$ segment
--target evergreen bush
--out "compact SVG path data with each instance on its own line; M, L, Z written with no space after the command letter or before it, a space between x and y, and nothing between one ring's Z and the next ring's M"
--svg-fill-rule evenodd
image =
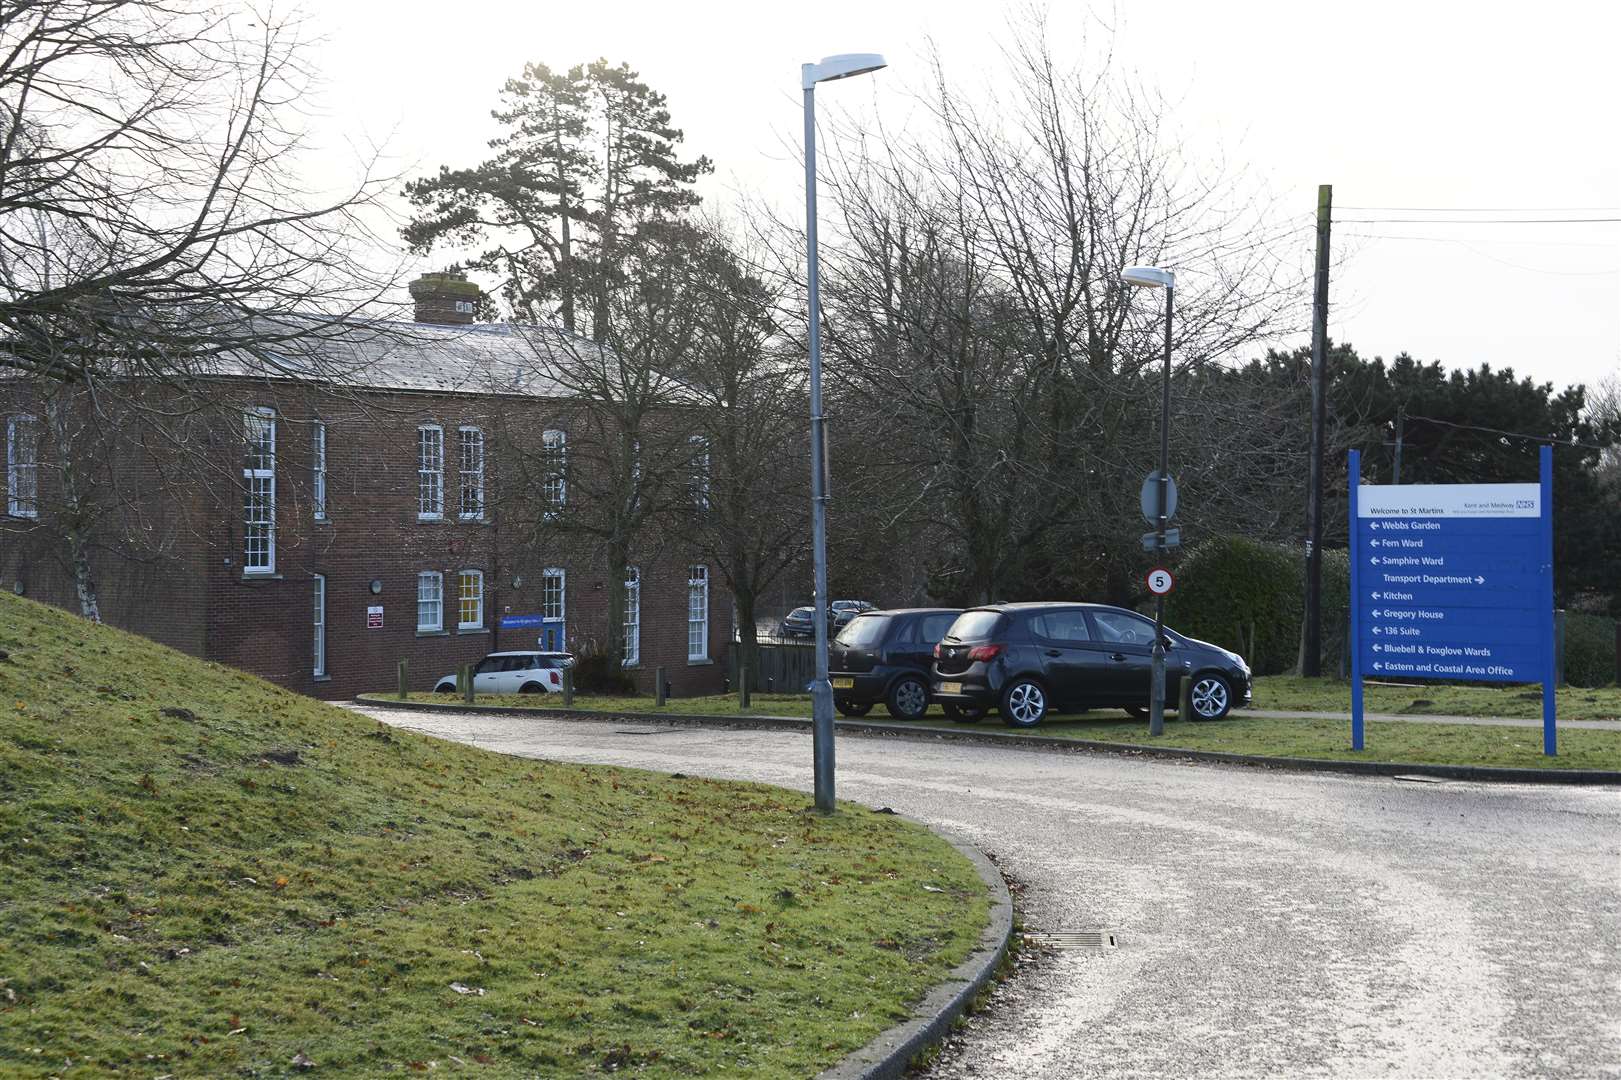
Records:
M1176 631L1228 648L1244 656L1256 676L1286 673L1297 667L1303 611L1304 559L1295 549L1236 536L1220 536L1194 546L1179 567L1177 589L1168 597L1167 620ZM1346 551L1325 551L1322 578L1323 674L1338 675L1348 630L1349 560Z

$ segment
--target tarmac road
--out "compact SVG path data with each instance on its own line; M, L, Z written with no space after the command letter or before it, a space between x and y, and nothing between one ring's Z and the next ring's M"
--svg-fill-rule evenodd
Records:
M1054 950L1032 964L950 1046L928 1075L939 1077L1236 1076L1449 1077L1518 1076L1621 1077L1621 789L1412 782L954 744L950 742L843 736L837 745L839 797L895 810L949 828L983 848L1023 887L1021 909L1028 932L1103 930L1117 936L1116 948ZM809 790L811 749L808 733L653 727L644 723L412 713L366 706L363 711L394 724L508 753L754 780Z

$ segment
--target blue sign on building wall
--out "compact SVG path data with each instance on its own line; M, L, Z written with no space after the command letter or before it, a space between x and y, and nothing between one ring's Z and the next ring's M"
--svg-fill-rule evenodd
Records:
M1352 702L1353 749L1363 749L1362 679L1368 677L1543 683L1545 752L1554 754L1554 655L1552 569L1551 447L1541 448L1541 483L1361 486L1359 452L1350 454Z

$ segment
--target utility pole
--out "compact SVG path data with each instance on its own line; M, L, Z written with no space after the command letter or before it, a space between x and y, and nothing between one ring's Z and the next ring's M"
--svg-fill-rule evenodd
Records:
M1312 411L1308 489L1308 531L1304 596L1304 631L1302 645L1301 672L1304 677L1321 676L1321 582L1322 510L1326 416L1326 349L1332 185L1319 185L1316 221L1317 238L1312 333Z
M1399 405L1396 422L1392 484L1401 484L1402 458L1404 431L1404 405Z

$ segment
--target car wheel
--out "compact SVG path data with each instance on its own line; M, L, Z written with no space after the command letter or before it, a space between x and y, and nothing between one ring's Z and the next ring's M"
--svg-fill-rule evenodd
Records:
M989 710L983 706L966 706L954 703L944 703L943 708L948 718L956 722L965 723L973 723L982 720L987 714Z
M443 694L454 694L456 690L455 684L449 682L438 684L435 688L435 692Z
M1039 683L1029 679L1019 678L1009 683L1003 692L1000 711L1005 724L1016 727L1033 727L1039 724L1048 712L1048 701L1044 687Z
M1194 681L1191 693L1193 720L1220 720L1228 714L1232 703L1230 686L1225 678L1215 673L1207 673L1198 676Z
M545 688L540 683L531 681L523 684L519 689L519 693L524 694L532 694L545 692Z
M865 716L873 708L873 703L867 702L857 702L835 699L835 706L842 715L849 717L856 717Z
M915 677L906 677L897 681L892 687L887 697L886 708L891 716L898 719L913 720L921 718L928 709L928 690L922 680Z

